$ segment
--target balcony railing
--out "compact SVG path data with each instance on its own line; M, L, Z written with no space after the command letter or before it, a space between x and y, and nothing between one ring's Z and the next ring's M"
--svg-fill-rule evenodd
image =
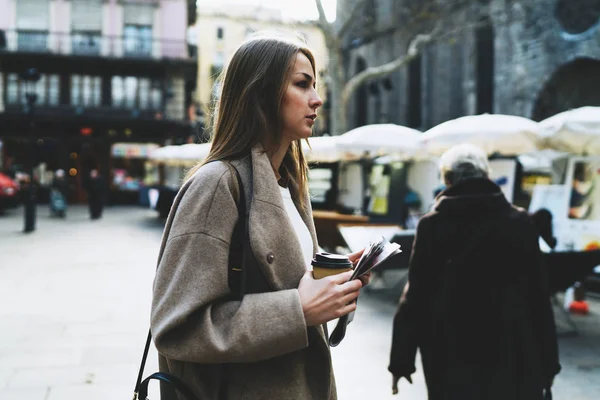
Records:
M4 31L0 30L0 52L23 52L110 57L119 58L160 59L166 58L177 59L191 59L186 42L160 39L153 39L137 36L103 36L98 32L86 32L56 33L44 31L24 30L14 30Z

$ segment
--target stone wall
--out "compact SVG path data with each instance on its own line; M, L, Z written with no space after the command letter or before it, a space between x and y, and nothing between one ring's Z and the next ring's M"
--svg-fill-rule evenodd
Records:
M579 81L569 93L569 87L552 88L552 95L544 94L540 107L536 108L536 102L557 70L578 59L600 60L600 31L597 23L580 33L566 32L571 27L558 19L556 11L558 2L566 0L489 0L489 16L495 37L489 51L493 56L493 112L541 118L548 112L594 103L600 104L600 91L585 84L586 80L594 80L592 71L597 68L589 65L582 69L577 62L571 67L569 82ZM422 53L421 88L421 129L427 129L449 119L478 112L478 63L477 30L475 14L479 1L473 1L472 5L449 16L454 31L427 47ZM356 72L356 59L361 56L368 66L381 65L405 53L411 40L419 31L405 32L397 18L400 0L376 0L378 15L376 28L381 34L375 38L348 50L347 74L351 78ZM408 94L407 90L408 68L404 67L390 76L392 90L380 90L378 94L368 94L368 123L388 122L407 125ZM355 126L356 104L349 106L349 124ZM598 3L600 10L600 1L588 0L589 4ZM595 74L600 75L599 63ZM593 89L599 93L596 98Z

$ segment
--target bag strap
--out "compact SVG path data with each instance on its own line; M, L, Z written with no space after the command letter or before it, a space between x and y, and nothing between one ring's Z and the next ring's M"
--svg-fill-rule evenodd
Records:
M231 162L223 160L236 176L238 192L237 206L238 212L238 218L232 236L232 243L236 243L236 246L230 246L230 250L228 268L228 285L235 299L241 300L246 290L246 282L247 276L245 267L252 254L248 254L250 250L248 240L243 240L249 236L248 222L251 197L251 191L247 197L246 193L247 189L238 170ZM147 378L142 383L142 379L152 338L151 330L149 330L138 374L134 391L134 400L138 398L145 399L146 397L148 384L151 379L159 380L173 384L174 387L184 394L191 400L196 400L190 390L180 380L173 376L161 373L156 373ZM171 221L174 217L170 216Z
M198 400L194 394L185 384L185 383L178 378L172 375L158 372L151 375L145 379L140 385L139 390L134 396L134 400L140 399L145 400L147 399L148 391L148 386L151 380L155 380L169 384L178 391L184 395L186 399L191 400ZM135 395L139 398L136 399Z
M238 211L238 219L233 232L229 251L228 276L228 285L235 300L241 300L246 292L246 288L247 276L246 272L248 264L249 251L248 240L244 239L249 237L249 216L251 192L246 196L247 185L245 185L238 170L232 163L225 161L233 175L237 177L238 197L237 205Z

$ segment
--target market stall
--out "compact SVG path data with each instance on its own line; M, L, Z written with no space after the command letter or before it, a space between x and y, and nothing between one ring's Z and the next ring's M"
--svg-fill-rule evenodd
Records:
M150 207L158 211L161 217L166 217L171 207L173 201L189 168L204 160L209 155L211 143L205 143L203 144L190 144L166 146L157 149L152 152L149 157L149 162L156 167L158 175L158 179L151 197Z
M160 146L153 143L116 143L111 146L110 171L109 199L112 204L135 204L139 202L140 198L144 198L144 193L147 193L147 187L152 184L155 179L156 171L154 167L148 162L148 158L151 152Z

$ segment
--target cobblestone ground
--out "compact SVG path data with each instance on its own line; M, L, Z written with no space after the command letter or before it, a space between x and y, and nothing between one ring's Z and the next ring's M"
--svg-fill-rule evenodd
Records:
M103 220L89 221L86 208L79 206L71 207L65 220L51 219L45 206L38 209L37 231L27 235L21 233L23 222L20 210L11 211L0 217L0 394L1 400L101 400L130 398L147 331L152 282L162 227L154 212L138 208L107 208ZM390 296L388 292L372 290L361 295L358 311L343 343L332 351L336 372L340 400L369 399L427 399L422 373L418 372L412 385L402 381L398 398L390 395L391 378L386 370L396 295ZM575 318L580 335L562 338L560 343L563 369L555 383L555 399L582 400L597 400L600 392L600 303L592 301L593 315ZM156 370L156 355L151 353L147 373ZM566 329L562 316L557 314L561 331Z

